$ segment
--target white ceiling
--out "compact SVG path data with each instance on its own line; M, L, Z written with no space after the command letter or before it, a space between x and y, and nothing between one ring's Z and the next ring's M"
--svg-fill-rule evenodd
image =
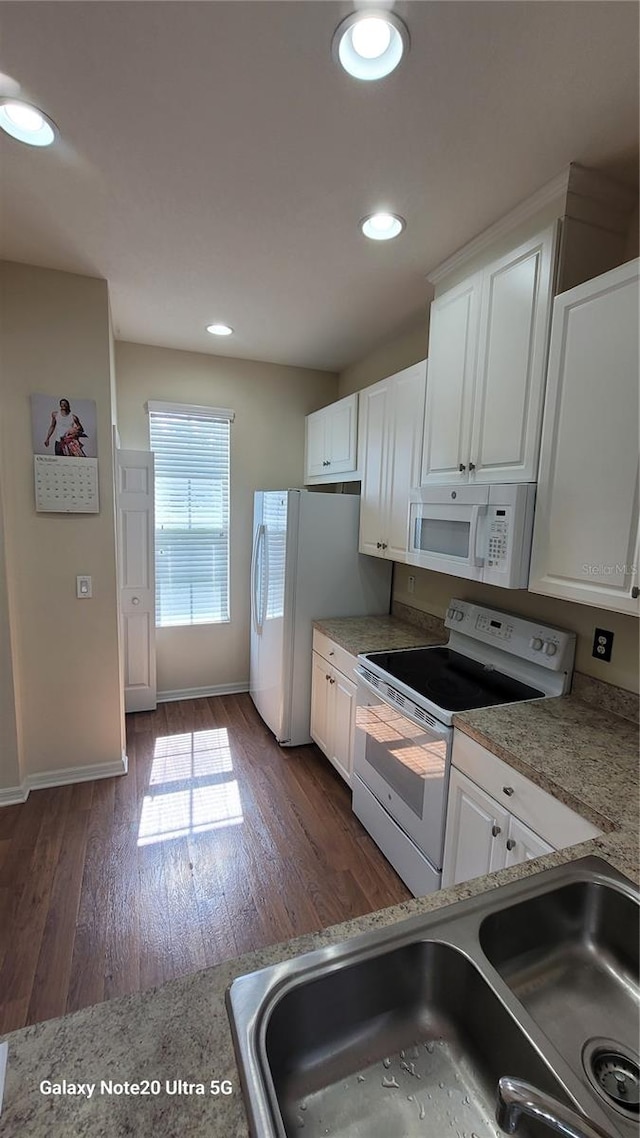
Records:
M0 69L57 122L63 141L49 151L35 151L1 135L3 254L6 258L108 278L117 338L227 355L338 370L377 346L425 308L425 272L571 162L612 170L627 181L635 176L638 141L638 5L624 2L418 2L396 5L411 30L412 49L397 73L376 84L357 83L334 65L330 52L331 32L353 5L330 2L149 2L1 3ZM370 243L358 233L358 218L383 205L407 218L407 231L394 243ZM237 334L221 342L207 335L203 326L214 319L229 322Z

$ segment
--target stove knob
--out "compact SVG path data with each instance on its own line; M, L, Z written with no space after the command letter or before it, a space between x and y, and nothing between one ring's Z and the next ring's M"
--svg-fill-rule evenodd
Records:
M529 647L534 651L538 651L542 649L543 645L542 639L537 637L532 637L529 642Z
M447 610L446 615L447 619L453 619L456 610L451 607L450 606Z
M554 656L557 652L557 645L551 641L546 641L543 646L543 652L548 656Z
M462 610L454 610L453 614L453 618L455 621L459 621L463 620L464 616L464 614Z

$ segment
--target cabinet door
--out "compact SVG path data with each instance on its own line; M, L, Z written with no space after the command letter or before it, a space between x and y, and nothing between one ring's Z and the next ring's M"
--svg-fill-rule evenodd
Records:
M306 416L305 424L305 479L312 478L326 474L327 469L324 465L326 457L325 452L326 448L325 439L327 420L327 412L323 409Z
M331 740L331 748L328 754L329 759L349 785L351 784L356 697L356 684L337 670L332 669L329 684L330 717L332 721Z
M468 478L471 420L477 353L478 323L482 274L477 274L436 299L431 306L429 348L429 371L427 387L421 479L421 484L466 482Z
M547 360L547 352L559 229L556 224L485 270L483 277L477 376L475 390L471 447L472 479L477 482L528 482L536 480Z
M409 494L411 487L419 485L423 427L427 362L421 361L394 376L390 392L391 407L388 435L387 512L388 520L385 537L388 547L385 552L386 556L397 562L407 561Z
M505 843L506 856L505 863L507 867L521 863L554 851L554 848L542 839L532 830L517 819L511 815L509 823L508 836Z
M557 297L554 308L529 590L615 611L638 614L638 352L639 262L633 261Z
M327 474L335 474L345 472L355 472L357 464L357 414L358 398L357 393L338 401L328 408L326 422L327 449L326 460L329 464L326 468Z
M329 667L323 659L317 652L312 652L312 661L311 708L310 717L310 735L325 755L329 755L331 746L329 736Z
M504 866L506 853L505 840L508 831L509 813L484 791L459 771L452 767L450 777L442 883L443 887L469 880L475 877L496 871Z
M384 536L386 527L387 429L387 419L389 404L389 381L383 381L360 392L360 417L359 430L362 441L362 484L360 510L360 525L359 548L361 553L384 556L382 545L388 539Z

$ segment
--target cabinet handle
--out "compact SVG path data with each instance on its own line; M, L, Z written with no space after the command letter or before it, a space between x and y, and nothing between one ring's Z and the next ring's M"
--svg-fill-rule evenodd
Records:
M514 788L509 786L505 786L501 789L503 789L504 794L510 797L514 794Z
M476 464L471 461L469 463L469 471L474 471L476 468Z
M326 674L325 679L328 681L330 681L330 677L331 678L329 674Z
M640 587L638 586L634 586L631 591L631 595L633 599L637 599L640 595Z
M460 472L464 472L466 469L466 465L462 463L460 463L459 466L459 470Z
M324 468L325 467L329 465L329 461L327 460L323 460L322 464Z
M335 655L335 654L334 650L332 650L327 654L331 657Z
M506 847L509 851L513 850L516 845L516 841L512 838L509 838L506 842Z
M382 548L382 544L379 540L376 544L376 548L380 549Z
M330 686L331 685L335 684L335 678L331 677L329 679Z
M388 547L387 543L382 542L381 547L384 551Z
M499 825L495 824L492 827L492 835L494 838L498 836L501 832L501 828Z

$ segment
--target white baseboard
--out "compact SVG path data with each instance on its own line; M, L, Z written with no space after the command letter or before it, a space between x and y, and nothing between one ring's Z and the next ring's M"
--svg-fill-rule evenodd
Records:
M228 694L246 693L249 689L249 681L239 681L231 683L212 686L161 692L157 692L157 702L164 702L177 701L187 699L195 699Z
M0 807L23 803L28 796L29 790L25 783L19 786L0 789Z
M27 776L21 786L10 788L0 789L0 807L7 805L22 803L26 800L31 790L43 789L123 775L127 773L128 767L128 758L124 751L120 759L103 763L78 767L72 767L36 773Z

